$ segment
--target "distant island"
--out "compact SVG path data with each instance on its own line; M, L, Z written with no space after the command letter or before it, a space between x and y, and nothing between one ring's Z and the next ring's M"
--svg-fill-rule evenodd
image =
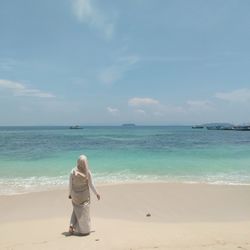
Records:
M132 123L126 123L121 125L124 127L135 127L136 125Z

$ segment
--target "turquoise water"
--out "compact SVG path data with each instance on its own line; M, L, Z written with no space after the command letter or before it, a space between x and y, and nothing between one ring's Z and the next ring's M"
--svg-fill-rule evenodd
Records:
M74 167L77 157L81 154L86 154L96 182L123 182L146 181L189 182L197 182L219 184L250 184L250 132L245 131L217 131L193 129L186 126L180 126L148 127L138 126L130 128L129 127L87 127L77 130L72 130L67 127L0 127L0 194L7 194L27 192L52 188L65 187L67 184L69 171Z

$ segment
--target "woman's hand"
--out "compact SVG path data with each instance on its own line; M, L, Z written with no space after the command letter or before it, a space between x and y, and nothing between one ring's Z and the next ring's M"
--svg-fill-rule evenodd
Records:
M96 195L98 200L100 200L100 195L98 194Z

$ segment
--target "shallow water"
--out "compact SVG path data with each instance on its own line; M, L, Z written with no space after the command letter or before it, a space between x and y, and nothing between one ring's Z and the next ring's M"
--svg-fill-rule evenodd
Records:
M217 184L250 184L250 131L215 131L203 129L195 129L185 126L169 126L155 127L151 126L121 127L116 127L87 127L77 130L73 130L66 127L0 127L0 194L8 194L26 192L51 188L65 187L67 184L69 171L74 167L77 157L81 154L86 154L96 182L164 181L173 182L201 182Z

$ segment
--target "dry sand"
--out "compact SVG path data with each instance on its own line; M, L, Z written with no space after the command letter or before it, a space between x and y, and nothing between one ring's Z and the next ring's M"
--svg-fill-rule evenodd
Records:
M68 225L71 212L71 204L67 197L67 190L61 190L0 197L0 249L97 249L110 250L115 249L119 250L154 249L246 249L250 249L250 186L230 186L190 184L143 183L139 184L121 184L101 186L98 187L101 197L101 202L92 197L91 212L93 232L87 237L67 236ZM147 217L148 212L151 216Z

